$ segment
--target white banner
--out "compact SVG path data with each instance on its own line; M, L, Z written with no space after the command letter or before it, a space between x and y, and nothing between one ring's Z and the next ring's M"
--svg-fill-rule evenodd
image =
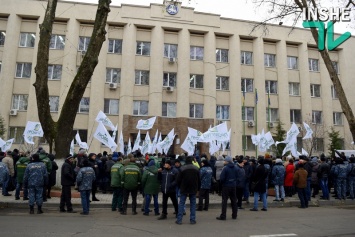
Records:
M308 158L309 155L307 151L302 148L302 155L307 156Z
M222 143L222 149L223 153L224 153L228 145L228 143L230 143L231 132L231 128L228 132L229 136L229 140L224 141L220 142Z
M155 146L157 151L159 152L157 153L162 153L162 149L161 148L158 144L162 142L161 132L160 132L158 140L156 146Z
M152 128L155 122L156 118L157 117L153 117L151 118L150 118L146 120L139 120L136 127L137 129L148 130Z
M284 141L276 142L276 146L280 143L286 143L286 144L291 142L292 141L298 137L296 136L300 133L298 128L296 124L294 122L291 127L287 133L287 136L285 140Z
M141 140L140 135L140 129L138 133L135 141L134 144L132 151L136 151L136 150L140 149L140 144Z
M194 142L189 135L189 133L180 147L188 153L188 155L193 155L195 149L195 145Z
M0 137L0 147L3 152L5 152L11 149L12 143L13 145L14 138L10 139L6 141L3 141Z
M82 148L88 150L88 144L86 142L82 142L80 136L78 132L77 133L75 137L76 141L80 148Z
M265 145L268 150L273 144L275 144L274 140L271 133L270 132L270 131L266 133L265 136Z
M33 138L34 137L29 135L25 136L27 135L23 135L25 142L29 144L34 144Z
M283 155L287 152L290 151L291 151L292 156L297 157L299 157L297 149L297 137L294 137L294 139L288 143L287 143L285 148L284 148L282 156Z
M119 150L123 155L124 153L124 143L122 129L121 132L119 142Z
M112 138L115 142L116 138L116 135L118 127L118 123L115 127L115 130L114 128Z
M111 130L115 130L115 126L113 124L105 114L100 110L95 120L100 123L101 122L102 124L111 128Z
M70 155L74 155L74 138L71 142L70 149L70 153L69 151Z
M149 152L149 153L154 154L156 150L156 146L158 142L158 134L159 136L158 130L157 130L153 140L151 148Z
M157 149L159 149L160 148L166 155L170 147L173 143L175 135L174 132L174 127L165 138L163 141L157 144Z
M144 156L147 152L148 154L151 148L151 142L148 130L147 132L144 140L144 142L141 149L141 152Z
M2 148L6 143L0 136L0 148ZM3 150L1 151L5 152L7 151Z
M33 137L43 137L43 131L40 122L34 122L28 121L26 125L26 126L25 130L23 134L24 138L25 141L30 144L34 144L33 139Z
M203 136L202 132L199 131L195 129L188 127L188 135L187 135L193 143L195 146L197 143L198 142L203 142L202 134Z
M312 137L313 132L309 125L304 122L303 123L303 124L306 130L306 135L302 138L305 139L311 139Z
M221 147L216 144L216 141L213 141L209 142L209 151L210 155L212 155L217 152L218 152L220 148Z
M111 152L115 151L117 147L117 145L112 138L104 126L100 121L98 125L98 126L94 134L94 137L102 143L111 149Z
M129 140L127 146L127 155L131 153L132 153L131 141L129 137Z
M258 144L258 150L261 152L266 152L267 150L266 143L266 139L264 131L264 129L262 129L262 133L260 134L260 138Z
M210 142L214 140L219 141L227 141L229 140L229 136L228 132L227 123L225 122L209 129L208 130L207 132L203 133L202 138L203 141L206 142Z

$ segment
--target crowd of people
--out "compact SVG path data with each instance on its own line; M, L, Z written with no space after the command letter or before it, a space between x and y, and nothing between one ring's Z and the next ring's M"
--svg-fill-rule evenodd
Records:
M90 211L90 201L100 201L96 196L97 192L112 193L112 211L118 211L123 215L127 215L129 198L131 197L131 209L133 216L137 214L137 195L142 193L144 200L141 210L145 216L149 216L153 211L158 220L168 219L168 198L172 202L173 214L177 224L181 224L186 211L185 205L188 197L190 204L190 224L196 224L196 211L209 211L209 195L215 192L220 195L222 204L221 213L216 220L227 220L227 202L230 198L232 210L232 219L237 219L239 209L243 209L242 202L249 203L250 196L253 195L253 206L249 211L259 211L258 202L262 202L261 211L268 211L267 197L269 188L273 186L275 191L275 197L274 202L283 202L287 196L291 197L297 193L300 203L300 208L307 208L310 200L322 193L321 199L329 200L331 187L334 187L334 197L342 201L348 198L354 199L355 185L355 156L347 157L342 153L338 153L339 157L330 159L322 155L318 157L311 157L302 156L295 158L290 156L275 159L269 154L255 158L246 156L217 156L187 156L186 154L170 157L160 154L147 154L143 156L138 152L125 156L118 152L97 154L79 150L78 154L67 156L61 168L61 183L62 189L59 207L60 212L75 213L71 201L71 195L73 186L80 192L82 207L81 215L88 215ZM37 204L37 214L43 213L42 205L50 196L51 189L56 183L56 172L58 168L53 155L47 153L40 147L35 154L20 154L17 150L0 153L0 182L3 196L11 196L10 192L15 190L15 199L20 200L20 190L23 189L23 200L29 200L30 214L34 214L34 205ZM162 192L162 203L159 203L158 194ZM154 210L150 211L150 204L153 200Z

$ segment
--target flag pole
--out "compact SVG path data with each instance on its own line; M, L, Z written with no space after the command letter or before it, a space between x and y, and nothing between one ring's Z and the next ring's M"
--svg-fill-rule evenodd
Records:
M258 115L257 117L257 112L258 96L257 89L255 89L255 134L257 134L258 121L257 119ZM258 156L258 147L256 147L256 160Z
M270 116L270 91L268 91L268 131L270 131L270 121L271 117Z
M242 143L243 149L243 155L245 158L246 153L245 155L246 151L246 143L245 128L245 122L246 122L245 118L242 118L243 128L243 135L242 139L243 139ZM242 93L243 98L242 109L242 110L244 113L245 115L245 88Z

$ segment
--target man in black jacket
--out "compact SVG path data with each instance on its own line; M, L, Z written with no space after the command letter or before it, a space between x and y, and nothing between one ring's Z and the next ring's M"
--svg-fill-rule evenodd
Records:
M323 197L322 195L320 199L329 200L329 194L328 183L328 179L330 175L330 168L329 164L326 163L326 159L324 155L325 154L322 154L320 159L321 161L321 163L318 169L317 175L320 181L320 185L322 190Z
M72 164L74 160L74 156L68 155L62 167L61 172L61 180L62 190L60 204L60 212L77 213L73 210L72 206L71 199L71 186L74 186L75 179L75 175L74 170ZM67 209L66 211L65 207L66 205Z

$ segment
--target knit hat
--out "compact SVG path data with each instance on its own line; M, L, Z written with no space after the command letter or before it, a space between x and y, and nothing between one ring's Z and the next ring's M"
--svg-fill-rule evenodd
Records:
M149 161L148 166L148 167L155 166L155 161L153 159Z
M69 159L74 157L70 154L69 153L66 157L66 159Z
M228 162L229 163L233 161L231 157L230 156L226 156L224 161Z
M282 160L278 158L278 160L277 158L275 163L282 163Z

